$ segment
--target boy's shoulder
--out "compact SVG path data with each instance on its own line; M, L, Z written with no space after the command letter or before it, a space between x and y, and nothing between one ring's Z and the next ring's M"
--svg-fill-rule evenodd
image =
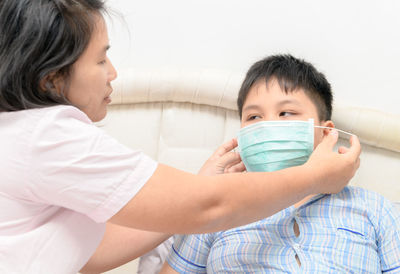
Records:
M360 187L354 186L346 186L340 193L328 195L327 199L331 199L337 203L343 203L359 207L363 207L376 212L381 212L397 210L395 204L387 198L377 192Z
M337 198L358 199L364 199L383 200L390 201L382 195L374 191L366 189L361 187L355 186L346 186L342 191L336 194L332 194L331 196Z

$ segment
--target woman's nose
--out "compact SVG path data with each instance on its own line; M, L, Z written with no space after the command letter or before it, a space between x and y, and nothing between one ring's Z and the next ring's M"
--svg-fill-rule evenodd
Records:
M109 80L110 82L116 79L117 77L117 72L110 59L107 57L108 58L108 62L107 63L109 66Z

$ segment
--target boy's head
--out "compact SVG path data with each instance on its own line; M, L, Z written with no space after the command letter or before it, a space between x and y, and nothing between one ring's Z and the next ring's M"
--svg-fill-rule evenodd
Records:
M316 125L332 127L334 126L331 120L332 106L332 102L333 98L330 85L323 74L317 71L312 64L296 58L290 55L273 55L255 63L248 71L240 89L237 101L240 118L242 127L246 126L259 121L280 120L307 120L312 117ZM314 137L314 146L318 145L327 131L316 129Z

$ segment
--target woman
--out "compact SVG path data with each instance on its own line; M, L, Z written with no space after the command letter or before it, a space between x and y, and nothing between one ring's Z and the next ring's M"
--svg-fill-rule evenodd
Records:
M112 268L141 255L165 239L172 233L200 233L221 230L248 223L271 215L312 193L332 193L340 191L348 182L359 166L360 145L356 137L352 139L352 146L341 154L331 151L337 140L337 134L330 135L318 147L305 165L269 173L233 173L214 176L193 175L155 162L138 151L133 151L123 146L92 124L104 118L112 91L111 82L118 76L106 54L109 41L103 16L104 8L102 0L3 0L0 4L0 142L2 179L0 183L0 273L76 273L86 264L82 271L99 272ZM238 155L230 151L237 145L233 139L221 147L208 161L202 169L204 175L222 174L225 169L241 171L243 166Z

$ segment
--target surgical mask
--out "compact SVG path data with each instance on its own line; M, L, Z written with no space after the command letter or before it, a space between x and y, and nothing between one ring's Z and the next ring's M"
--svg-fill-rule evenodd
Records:
M265 171L269 172L304 164L308 159L312 152L314 147L314 127L333 129L328 127L318 126L314 126L314 120L310 119L307 121L287 120L283 121L263 121L245 127L240 130L237 137L238 143L238 147L241 158L246 167L247 171L256 172L261 172Z

